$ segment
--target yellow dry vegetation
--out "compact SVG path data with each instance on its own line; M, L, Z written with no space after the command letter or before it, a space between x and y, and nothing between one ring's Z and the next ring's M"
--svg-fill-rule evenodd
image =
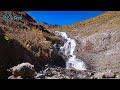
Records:
M60 31L71 32L75 30L77 30L77 34L81 35L82 36L88 36L94 34L98 32L102 32L102 31L110 29L115 27L119 27L120 25L120 11L108 11L100 15L84 21L74 24L67 26L60 27L51 29L50 30L54 32L55 31Z

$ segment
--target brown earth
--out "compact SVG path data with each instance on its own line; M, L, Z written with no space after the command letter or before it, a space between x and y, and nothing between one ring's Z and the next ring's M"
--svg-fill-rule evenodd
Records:
M52 45L59 42L59 38L57 37L43 26L38 24L34 19L25 12L23 11L0 11L0 78L5 78L10 75L9 74L6 70L21 63L28 62L36 66L34 67L39 70L42 69L42 65L44 65L44 63L50 62L55 60L57 53L54 53L54 51ZM17 16L22 15L22 19L17 21L18 20L3 20L3 15L5 15L6 14L10 14L14 16Z

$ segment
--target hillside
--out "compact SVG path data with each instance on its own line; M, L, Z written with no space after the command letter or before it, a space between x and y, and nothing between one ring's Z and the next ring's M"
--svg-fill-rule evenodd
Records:
M77 23L72 25L55 28L51 29L53 31L68 31L66 32L70 31L70 32L72 31L77 33L81 35L82 36L87 36L95 33L100 32L103 30L104 31L106 29L116 27L116 25L119 25L120 17L120 12L116 11L107 11L109 12L104 12L104 14L100 15L84 21Z
M13 67L13 69L15 65L19 71L19 67L20 67L22 71L22 68L25 68L21 66L27 65L31 67L31 69L35 67L31 72L25 71L24 70L21 72L28 72L27 74L29 77L28 73L34 73L35 73L35 69L37 74L35 77L40 78L54 79L55 78L63 78L67 79L74 78L90 78L88 79L95 78L120 78L120 11L111 11L105 12L102 14L98 16L92 18L72 25L66 26L51 25L47 23L38 23L30 16L25 12L23 11L0 11L0 78L22 78L20 77L14 77L10 76L12 75L8 70ZM70 54L70 50L72 50L76 56L77 60L82 60L87 66L87 70L85 71L67 70L65 67L66 63L69 58L74 57ZM55 31L63 31L63 36L58 32L62 37L58 37L55 33ZM62 53L67 52L68 52L68 56L66 56ZM61 48L62 46L63 48L62 52L58 53ZM72 44L75 46L74 50L71 48ZM33 77L35 76L33 75L29 75ZM67 37L67 39L63 38ZM68 36L66 34L67 32ZM74 60L76 60L75 57Z
M55 55L54 52L51 50L53 49L52 45L59 42L59 38L49 31L43 26L38 24L33 18L26 13L22 11L0 11L0 68L0 78L3 78L7 76L8 74L8 72L6 70L16 65L24 62L28 62L34 65L36 69L40 69L44 68L41 66L44 65L45 62L49 62L54 61L57 56L55 52ZM3 16L7 14L9 15L13 15L8 19L3 19ZM18 17L22 16L22 19L16 20L18 19L13 18L14 16ZM6 18L5 16L4 18Z
M65 31L73 38L75 38L78 43L78 50L77 52L79 57L87 63L91 68L99 71L104 70L109 70L113 72L120 72L120 37L120 12L118 11L107 11L109 12L105 12L105 13L98 16L81 22L68 26L66 26L58 28L51 29L51 31Z

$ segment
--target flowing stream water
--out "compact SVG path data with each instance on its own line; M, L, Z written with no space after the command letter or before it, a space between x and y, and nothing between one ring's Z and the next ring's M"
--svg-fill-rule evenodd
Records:
M64 32L55 31L55 34L60 37L65 41L64 45L60 46L60 48L59 52L63 54L61 55L63 55L68 58L67 59L66 61L65 59L66 63L66 69L71 69L82 70L86 70L86 65L82 60L77 58L74 52L75 52L76 46L76 41L73 39L69 38L67 34Z

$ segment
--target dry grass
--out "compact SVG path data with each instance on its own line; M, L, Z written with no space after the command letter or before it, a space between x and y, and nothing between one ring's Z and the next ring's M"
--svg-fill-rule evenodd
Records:
M57 28L49 29L52 31L61 31L70 32L74 32L74 30L77 30L77 34L81 35L82 36L87 36L92 35L98 32L103 32L101 31L108 30L110 28L119 27L120 25L120 12L118 11L109 11L107 12L106 12L103 14L93 18L80 22L69 26L65 26Z
M50 57L49 53L49 49L50 49L53 43L57 43L59 40L59 38L51 34L46 32L42 32L40 29L36 28L33 28L35 27L29 29L29 27L27 30L23 28L20 26L19 28L15 28L7 26L1 25L0 28L2 28L2 29L5 33L4 39L5 38L8 42L11 39L13 39L17 41L25 48L32 53L37 57L41 58L41 60L48 60ZM28 27L27 25L26 27Z

